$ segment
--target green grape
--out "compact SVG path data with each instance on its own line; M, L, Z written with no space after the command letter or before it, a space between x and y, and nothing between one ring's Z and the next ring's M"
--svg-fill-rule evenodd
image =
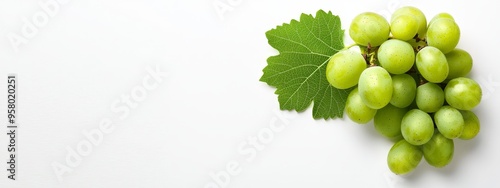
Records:
M340 89L346 89L352 87L356 85L362 72L367 66L365 60L361 54L355 51L349 50L342 50L337 53L331 57L327 65L326 72L328 82L334 87Z
M418 52L416 56L416 64L417 68L420 73L427 81L435 83L440 83L444 81L447 77L449 73L449 69L447 61L445 55L438 49L434 47L428 46Z
M429 82L422 85L418 86L415 99L417 105L420 110L430 113L438 111L443 105L445 100L445 97L443 89L436 84L434 83Z
M415 17L415 16L407 14L401 14L393 19L391 22L390 27L391 32L394 38L406 41L412 39L416 36L419 29L418 21Z
M446 100L449 105L460 110L470 110L477 106L480 102L482 97L482 91L480 85L472 79L463 77L459 77L451 80L446 86L444 90Z
M456 48L445 55L449 66L449 73L447 79L451 79L465 76L471 71L473 64L473 60L470 54L464 50Z
M428 45L438 48L440 50L445 54L449 52L454 49L457 45L459 41L460 37L460 30L458 26L453 19L445 18L441 18L433 21L433 23L429 25L427 32L427 39Z
M435 20L443 18L447 18L452 20L455 21L452 15L451 15L447 13L440 13L436 15L429 21L428 27L429 26L435 21Z
M424 157L429 164L435 167L436 167L440 168L445 166L450 163L453 157L454 151L454 142L451 138L450 140L437 131L435 131L435 133L433 137L427 143L423 145L422 149Z
M381 66L386 69L389 73L396 74L402 74L410 70L414 63L415 59L415 55L414 51L412 47L409 43L396 39L392 39L383 43L379 48L377 53L377 57Z
M368 123L371 119L373 119L377 111L377 110L369 108L369 107L364 104L359 95L358 88L354 88L349 94L347 99L345 108L347 116L353 121L357 123L362 124Z
M394 106L390 104L389 104L385 106L385 107L378 110L377 111L374 118L374 126L377 131L382 135L388 138L393 139L400 139L402 135L401 134L401 122L403 117L406 113L408 110L405 108L399 108Z
M434 121L440 133L447 138L452 139L459 137L461 135L464 128L464 121L463 117L460 112L460 111L450 106L442 106L434 115Z
M389 38L390 28L389 24L385 18L378 14L371 12L366 12L358 15L352 20L349 30L349 34L353 41L360 45L366 46L371 45L369 46L375 47L380 45Z
M360 77L358 85L359 90L359 94L364 103L369 107L373 109L378 109L382 108L388 104L391 99L393 90L392 81L390 74L382 67L377 66L375 67L371 67L364 70Z
M416 92L417 88L415 80L410 75L406 74L402 74L398 75L393 75L392 77L393 89L392 97L389 103L397 107L402 108L408 107L414 100L416 95Z
M423 12L419 9L415 7L410 6L406 6L398 9L392 14L391 19L391 24L398 16L403 15L410 15L414 16L417 20L418 24L418 32L417 32L420 38L424 38L426 34L427 28L427 21L425 16Z
M471 111L460 111L463 117L464 121L464 128L462 133L460 137L458 138L465 140L469 140L473 138L479 133L480 129L480 122L478 117Z
M418 109L412 109L405 114L402 120L401 125L401 130L403 138L411 144L416 145L421 145L426 143L432 138L434 131L434 126L433 121L429 114L425 112Z
M391 148L388 154L387 161L389 169L394 173L398 175L406 174L412 171L417 167L421 160L423 156L423 154L420 148L409 143L403 139L394 144Z

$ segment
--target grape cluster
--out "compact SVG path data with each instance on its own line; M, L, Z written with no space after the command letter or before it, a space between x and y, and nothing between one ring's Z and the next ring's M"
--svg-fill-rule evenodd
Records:
M446 13L437 14L428 23L424 14L417 8L408 6L397 9L392 15L390 23L381 15L370 12L361 13L353 19L349 29L349 35L356 44L345 48L331 57L326 68L326 78L333 87L340 89L352 89L346 101L345 112L352 121L363 125L373 120L376 131L395 142L388 154L387 160L390 170L396 174L405 174L415 169L423 157L431 166L444 167L452 161L454 150L454 138L468 140L474 138L480 130L480 123L478 118L471 110L481 102L482 91L478 83L466 77L473 67L473 59L467 51L456 48L460 37L460 30L453 17ZM353 50L351 46L358 46L360 50Z

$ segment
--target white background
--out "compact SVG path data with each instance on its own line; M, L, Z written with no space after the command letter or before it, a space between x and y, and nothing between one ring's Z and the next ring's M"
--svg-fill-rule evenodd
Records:
M38 31L15 49L8 38L14 34L23 36L21 29L37 15L46 13L38 4L49 0L0 1L0 101L1 121L6 123L6 74L17 73L19 78L19 152L17 181L7 179L6 165L0 165L0 187L175 187L204 188L215 182L211 174L222 176L227 173L226 166L238 164L237 173L224 180L222 187L244 188L305 187L499 187L500 161L498 116L495 112L499 104L500 77L498 73L498 50L500 27L495 19L500 17L499 4L494 1L441 1L422 0L417 3L408 0L376 1L260 1L238 0L175 1L71 0L59 4L60 8L46 23L36 27ZM483 86L483 102L474 110L481 120L481 131L478 137L470 141L455 140L455 155L451 164L441 169L433 168L423 160L412 174L402 177L391 174L386 164L386 155L393 143L378 135L371 124L359 125L347 120L312 120L311 108L303 113L280 112L274 89L259 81L267 57L278 53L268 45L264 33L278 25L300 17L301 13L315 14L318 9L330 10L341 17L344 30L356 14L366 11L390 14L395 8L406 5L418 6L429 18L440 12L451 13L461 28L462 33L459 47L468 50L474 58L474 67L471 76ZM103 134L103 139L89 150L77 165L68 166L71 172L56 175L53 164L69 165L66 160L70 150L77 150L80 143L89 143L83 133L98 129L101 122L107 120L112 121L113 131ZM122 97L138 91L143 87L143 79L149 77L148 68L168 73L157 82L156 88L147 91L127 115L112 109L113 105L119 104ZM284 126L283 130L274 131L257 150L248 140L269 133L271 125ZM0 161L7 160L7 137L3 123L0 138ZM217 1L231 7L220 16L212 4ZM254 151L254 155L239 150Z

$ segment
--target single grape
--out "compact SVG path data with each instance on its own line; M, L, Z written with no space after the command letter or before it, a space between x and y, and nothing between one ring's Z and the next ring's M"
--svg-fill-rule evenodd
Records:
M454 49L457 45L459 41L460 37L460 31L459 27L454 20L447 18L441 18L435 20L430 25L427 31L427 41L428 45L438 48L440 50L445 54L449 52Z
M423 145L422 149L424 157L429 164L435 167L436 167L440 168L445 166L450 163L453 157L454 151L454 142L451 138L450 140L437 131L435 131L435 133L433 137L427 143Z
M326 72L328 82L334 87L340 89L346 89L352 87L356 85L362 72L367 66L365 60L361 54L355 51L351 50L342 50L337 53L331 57L327 65Z
M445 55L449 66L449 73L447 79L451 79L465 76L471 71L473 64L473 60L470 54L464 50L456 48Z
M426 143L432 138L434 131L434 126L433 121L429 114L425 112L418 109L412 109L405 114L403 118L401 123L401 127L402 135L406 141L411 144L416 145L421 145Z
M379 48L377 53L377 57L381 66L386 69L389 73L396 74L402 74L410 70L414 63L415 59L415 54L413 49L411 45L407 42L396 39L392 39L383 43Z
M392 97L389 103L397 107L402 108L408 107L414 100L416 95L416 92L417 88L415 80L410 75L406 74L402 74L398 75L393 75L392 77L393 89Z
M416 56L416 64L417 68L420 73L427 81L435 83L440 83L444 81L447 77L449 73L449 69L447 61L445 55L438 49L434 47L428 46L419 51Z
M472 79L463 77L459 77L449 81L444 90L446 100L449 105L460 110L470 110L477 106L480 102L482 97L482 91L480 85Z
M391 19L391 23L400 15L410 15L414 16L417 20L418 24L418 32L417 32L420 38L424 38L426 34L427 28L427 21L425 16L423 12L419 9L415 7L410 6L406 6L398 9L392 14Z
M463 117L460 112L460 111L450 106L442 106L434 115L434 121L440 133L447 138L452 139L459 137L461 135L464 128L464 121Z
M396 17L391 21L390 28L392 34L394 38L406 41L412 39L416 36L419 29L418 21L416 17L412 15L406 14L401 14Z
M406 140L402 139L395 143L391 148L388 154L387 161L389 169L394 173L398 175L406 174L412 171L417 167L420 162L422 158L423 154L420 148L409 143Z
M358 85L359 90L359 94L364 103L369 107L373 109L378 109L382 108L388 104L391 99L393 90L392 81L390 74L383 68L378 66L370 67L364 70L360 77Z
M438 111L443 105L445 100L445 97L443 89L436 84L434 83L429 82L422 85L418 86L415 99L418 107L422 111L430 113Z
M440 13L436 15L429 21L428 27L429 26L436 20L442 18L447 18L452 20L455 21L453 17L453 16L448 13Z
M480 122L478 117L471 111L460 111L463 117L464 121L464 128L462 133L460 137L458 138L465 140L469 140L473 138L479 133L480 129Z
M371 119L373 119L377 111L377 110L369 108L369 107L364 104L359 95L358 88L354 88L349 94L347 99L345 108L347 116L353 121L357 123L362 124L368 123Z
M382 135L388 138L393 139L400 139L402 135L401 134L401 122L403 117L406 113L408 110L405 108L399 108L394 106L390 104L389 104L385 106L385 107L378 110L377 111L374 118L374 126L377 131Z
M353 41L360 45L366 46L371 45L369 46L375 47L380 45L389 38L390 28L389 24L385 18L380 15L376 13L370 12L366 12L358 15L352 20L349 30L349 34Z

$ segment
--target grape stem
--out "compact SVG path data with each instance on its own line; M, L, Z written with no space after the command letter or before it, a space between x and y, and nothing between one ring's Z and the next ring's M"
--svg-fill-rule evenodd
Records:
M345 47L344 49L348 49L352 47L357 46L360 48L361 54L363 57L367 65L372 66L376 66L375 61L376 52L376 48L375 47L375 51L372 52L372 48L373 49L369 43L367 46L361 46L357 44L352 44L350 45Z
M372 66L376 66L375 62L375 58L376 52L372 52L368 55L370 56L369 65Z
M422 40L424 39L419 38L418 32L414 37L413 39L417 40L415 41L418 42Z
M379 66L377 64L377 55L378 47L372 47L370 43L369 42L367 46L360 46L359 45L354 43L345 47L344 48L344 49L348 49L355 46L358 46L360 47L362 56L365 60L367 65L371 67L375 66ZM414 65L410 70L405 73L409 74L414 75L418 77L419 81L418 85L422 85L428 82L420 73ZM422 49L427 46L427 43L426 38L419 38L417 34L413 39L416 43L420 42L423 44L417 44L414 48L415 52L417 53Z
M363 56L364 56L366 61L369 66L377 66L375 62L376 62L376 58L375 58L377 54L378 47L372 48L371 44L369 42L366 48L366 51ZM368 59L369 57L369 61Z
M419 38L418 34L412 39L416 41L414 42L418 44L415 46L414 47L414 51L417 53L422 49L427 46L427 42L425 37L423 38Z

